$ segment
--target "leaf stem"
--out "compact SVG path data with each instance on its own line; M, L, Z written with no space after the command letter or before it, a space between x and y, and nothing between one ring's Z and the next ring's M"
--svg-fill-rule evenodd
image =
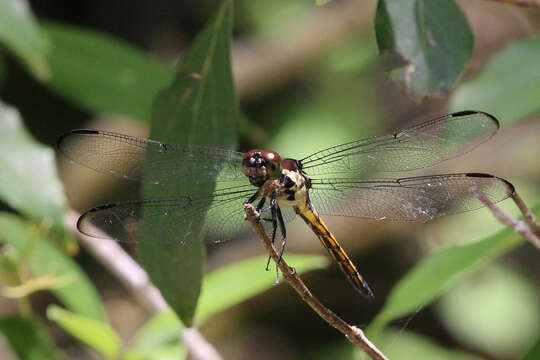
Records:
M349 324L339 317L332 311L324 306L311 292L303 282L294 268L288 266L285 260L282 257L279 262L279 267L284 277L291 287L298 293L302 300L308 304L318 315L330 325L342 333L353 344L359 347L373 360L387 360L386 356L370 342L364 334L362 330ZM279 256L278 252L267 235L260 221L259 215L251 204L245 204L244 207L246 214L246 218L251 224L255 232L264 244L270 255L274 261L278 262Z

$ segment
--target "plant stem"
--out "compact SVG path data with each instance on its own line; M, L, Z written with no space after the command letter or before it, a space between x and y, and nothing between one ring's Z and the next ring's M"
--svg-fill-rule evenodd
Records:
M373 360L387 360L386 356L370 342L364 334L362 330L349 324L339 317L332 311L324 306L309 290L298 275L295 269L287 265L286 261L282 257L278 263L279 256L278 252L275 248L265 231L260 221L259 215L251 204L245 204L246 219L250 222L254 230L265 246L273 260L277 263L284 277L291 287L298 293L302 300L308 304L318 315L330 325L342 333L350 342L359 347Z

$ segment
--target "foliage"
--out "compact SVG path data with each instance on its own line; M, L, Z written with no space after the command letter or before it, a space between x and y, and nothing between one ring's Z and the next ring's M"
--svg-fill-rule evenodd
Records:
M233 78L231 52L235 16L242 16L230 0L218 1L208 22L201 28L177 68L113 36L59 22L36 20L25 0L10 0L0 3L0 38L2 53L12 57L54 97L81 111L129 116L132 123L150 124L150 137L172 143L193 144L233 148L263 139L280 149L305 151L358 138L358 134L382 127L372 73L376 72L375 38L380 52L400 59L388 74L416 103L432 96L449 96L449 109L455 111L473 108L493 113L505 124L521 122L540 109L539 35L514 42L493 56L476 76L460 83L471 56L474 38L468 20L454 0L379 0L376 12L374 34L347 37L305 72L312 71L308 81L313 96L307 100L290 89L272 95L269 105L257 107L258 124L248 115L240 114ZM17 108L0 101L0 199L6 208L0 213L1 273L6 285L2 294L15 300L21 313L0 317L0 329L15 356L21 359L62 359L61 348L56 348L46 324L29 304L37 291L50 291L66 309L50 304L46 317L105 359L177 359L188 354L179 336L186 326L212 324L214 317L271 289L275 274L262 271L266 257L253 257L221 267L204 276L205 250L198 230L186 246L146 246L144 241L137 250L147 271L173 310L153 316L129 342L123 342L119 333L109 324L101 297L86 273L85 265L73 257L78 251L73 234L65 225L68 204L50 145L40 144L34 139L31 119L23 119ZM478 237L471 243L447 247L424 258L394 286L381 310L368 327L368 333L389 354L413 354L418 358L475 359L472 355L442 348L423 335L386 329L389 323L412 313L442 297L441 306L454 311L457 297L447 295L483 267L518 247L524 241L507 229ZM180 178L174 190L143 186L140 193L145 197L178 195L177 191L210 192L215 184L202 187ZM328 260L325 256L284 254L300 274L327 267ZM309 358L353 358L349 345L335 344L305 352ZM332 11L338 2L313 0L287 6L296 11ZM267 5L254 1L240 8L258 12L252 27L261 29ZM163 220L158 232L141 232L142 236L161 237L184 231ZM527 350L518 345L526 360L538 357L538 341ZM530 203L539 203L533 183L524 177L519 180L532 188ZM468 346L481 350L486 336ZM441 314L440 319L451 330L452 323ZM539 338L532 330L523 336ZM538 204L533 210L538 217L540 210ZM9 68L0 66L0 74Z

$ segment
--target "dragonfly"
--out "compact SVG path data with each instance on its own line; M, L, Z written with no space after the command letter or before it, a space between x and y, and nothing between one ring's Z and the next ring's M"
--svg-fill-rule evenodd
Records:
M85 129L71 130L60 137L57 144L59 152L72 161L101 173L160 186L175 186L179 179L201 183L212 182L217 185L209 193L124 201L93 207L82 214L77 223L78 231L91 237L112 239L120 242L159 241L148 237L137 236L142 221L151 227L155 219L167 217L181 228L195 220L205 219L203 229L208 239L219 242L234 238L251 227L243 215L245 202L256 204L256 210L268 215L264 219L273 243L278 232L282 241L280 252L285 248L286 223L299 216L307 224L338 265L355 290L368 297L374 296L369 285L323 220L322 216L339 216L381 220L424 222L446 215L475 210L485 205L472 194L472 189L479 189L494 203L504 200L514 192L512 184L494 175L479 173L460 173L404 177L369 177L374 173L403 172L429 167L468 152L494 135L499 130L499 122L493 115L479 111L461 111L433 119L388 135L354 141L326 148L301 159L283 158L275 151L256 149L243 153L227 149L190 145L177 145L105 131ZM173 240L189 234L170 235Z

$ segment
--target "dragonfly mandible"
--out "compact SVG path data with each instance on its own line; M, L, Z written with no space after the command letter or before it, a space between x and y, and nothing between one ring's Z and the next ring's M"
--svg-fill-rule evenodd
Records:
M514 190L510 182L492 175L477 173L464 173L392 178L368 178L371 173L415 170L434 165L467 152L494 135L500 127L497 119L491 115L480 111L462 111L437 118L389 135L355 141L327 148L299 160L281 157L277 152L266 150L252 150L246 153L212 147L175 145L99 130L72 130L61 136L57 144L60 152L73 161L102 173L158 185L173 186L181 178L202 182L216 180L217 188L210 194L188 194L172 197L127 201L103 205L89 209L79 218L77 226L80 232L93 237L105 237L123 242L134 242L144 240L137 237L138 225L145 219L167 216L180 226L194 219L204 218L204 228L208 238L217 241L227 240L250 228L243 216L243 203L255 203L258 211L269 211L269 231L274 242L278 230L283 241L281 252L284 248L286 235L285 223L298 215L307 223L356 290L369 297L374 296L372 291L336 238L323 221L321 215L354 217L370 219L425 222L443 216L477 209L484 206L470 191L474 187L482 191L494 203L510 196ZM192 166L195 161L197 170L195 175Z

